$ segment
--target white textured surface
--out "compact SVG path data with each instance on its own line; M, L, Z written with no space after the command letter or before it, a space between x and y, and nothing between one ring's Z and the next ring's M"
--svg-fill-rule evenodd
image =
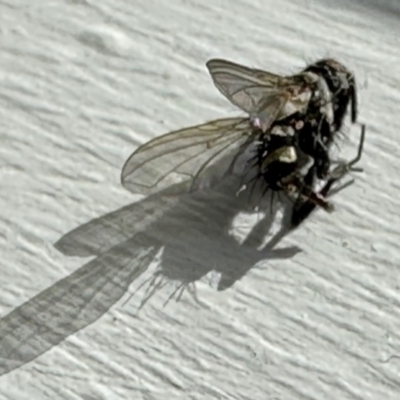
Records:
M205 2L177 0L173 2L149 0L122 1L92 0L47 1L9 0L0 2L0 266L0 312L3 316L87 263L88 259L66 257L52 246L61 236L76 227L139 199L121 188L118 177L124 161L138 145L166 131L238 113L214 88L204 66L211 57L220 57L282 73L294 73L311 61L330 54L354 70L359 82L360 120L367 123L367 139L362 163L366 173L357 176L356 184L335 197L338 210L333 216L318 212L302 227L278 246L302 248L294 257L279 259L279 253L251 267L268 256L257 253L250 242L241 247L216 223L212 232L201 227L224 211L222 207L213 214L206 206L192 220L172 217L136 239L104 235L105 258L96 258L86 267L105 276L105 282L121 273L121 282L129 286L129 270L123 269L123 260L147 260L144 251L153 245L155 251L165 244L164 263L172 278L175 264L188 268L191 281L207 270L237 269L244 276L222 292L203 281L196 283L199 306L186 291L181 301L162 306L174 287L161 288L138 313L138 306L145 293L145 285L127 303L128 293L98 320L37 358L0 377L0 399L108 399L316 399L398 399L400 391L400 358L382 363L392 355L400 356L399 199L400 148L398 127L400 96L399 14L383 5L369 8L368 2L337 3L328 7L330 2L251 0ZM17 343L24 327L13 333L8 316L0 321L0 357L5 357L13 338ZM136 214L121 212L123 223L138 228L145 211L135 209ZM1 374L19 365L3 359ZM63 300L72 295L72 290L60 298L61 321ZM78 319L89 325L90 316L81 314ZM125 292L110 288L117 298ZM245 218L235 234L246 228ZM26 330L27 341L36 339ZM121 248L129 254L119 259ZM350 137L355 145L358 132ZM148 270L141 281L152 275ZM97 239L94 232L86 237Z

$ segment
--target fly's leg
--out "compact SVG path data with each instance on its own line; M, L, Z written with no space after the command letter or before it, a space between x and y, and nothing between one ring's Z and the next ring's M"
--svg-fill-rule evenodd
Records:
M324 191L317 192L311 189L315 186L315 181L318 169L318 165L313 158L310 157L311 161L307 164L308 168L303 170L302 174L296 178L293 182L297 190L294 190L297 196L292 210L291 223L292 228L297 227L311 212L317 205L328 212L333 212L333 205L325 197Z
M363 172L363 168L354 167L360 160L362 156L365 137L366 128L365 124L361 124L361 132L358 150L357 154L355 158L348 162L343 163L339 165L329 174L329 178L326 185L329 185L329 190L333 184L337 182L350 172ZM344 189L354 183L354 179L351 180L336 188L330 192L330 195L333 195Z
M328 212L334 212L334 205L330 202L326 198L332 186L336 181L336 179L331 179L325 184L319 192L315 192L310 189L305 193L301 193L301 196L306 199L301 203L300 195L298 199L292 213L291 222L291 228L293 229L297 227L312 213L314 209L318 206L322 208Z
M338 181L348 173L351 172L363 172L363 168L354 167L360 160L362 156L365 138L365 134L366 128L365 124L361 124L361 133L358 150L357 154L355 158L348 162L343 163L337 166L329 175L328 181L331 180Z
M297 194L297 198L294 207L295 210L299 210L302 209L303 205L309 203L322 208L328 212L332 212L334 209L333 205L325 198L325 192L322 190L318 192L312 190L312 181L309 185L304 181L298 177L297 177L285 187L287 194Z
M350 172L363 172L362 168L353 167L361 160L363 149L366 129L365 124L361 124L361 133L358 151L356 157L348 162L340 165L333 170L323 188L318 192L317 196L322 198L331 206L333 211L333 205L324 198L329 194L332 195L351 185L355 181L353 180L349 181L333 191L331 191L332 186ZM315 209L318 204L311 198L309 198L299 207L293 211L292 218L292 228L299 226L311 213ZM311 191L312 195L316 195L315 193Z

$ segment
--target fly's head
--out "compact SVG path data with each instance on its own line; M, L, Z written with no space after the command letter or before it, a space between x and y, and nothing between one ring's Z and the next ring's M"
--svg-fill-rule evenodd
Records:
M351 106L351 121L356 123L357 115L357 103L356 84L354 74L350 71L342 64L332 59L323 59L307 67L303 72L310 72L320 76L326 84L329 91L330 92L333 116L333 129L338 132L342 127L348 107Z

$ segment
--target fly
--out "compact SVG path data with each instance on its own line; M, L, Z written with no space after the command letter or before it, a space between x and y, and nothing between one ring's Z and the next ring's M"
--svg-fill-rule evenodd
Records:
M341 64L332 59L320 60L293 76L281 76L273 73L246 67L226 60L214 59L207 62L207 67L218 90L234 104L247 113L250 117L221 119L182 129L160 136L139 147L129 158L122 169L121 180L124 187L131 191L149 195L173 187L173 193L191 192L213 187L231 173L239 173L245 177L250 170L257 172L251 179L262 179L267 190L282 191L295 198L297 206L294 210L293 222L301 218L308 213L299 211L318 206L330 212L334 207L326 199L332 185L352 169L344 170L340 177L332 178L330 148L343 124L348 108L351 107L351 122L355 123L357 118L357 101L354 75ZM253 154L241 172L237 170L237 161L252 146ZM324 181L330 182L321 192L317 190L318 184ZM363 127L361 143L366 132Z

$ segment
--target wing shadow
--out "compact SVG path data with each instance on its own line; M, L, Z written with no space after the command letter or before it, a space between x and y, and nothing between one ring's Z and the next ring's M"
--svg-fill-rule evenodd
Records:
M262 218L253 228L243 243L238 243L229 233L233 219L238 213L248 209L248 199L244 196L236 196L232 185L223 185L217 189L179 197L157 194L86 223L66 234L54 244L57 249L68 256L95 257L72 274L62 279L12 311L0 320L0 375L7 373L33 360L61 342L70 335L75 333L97 320L122 298L131 284L145 272L163 248L157 275L168 281L178 281L183 288L195 282L214 270L221 274L217 290L227 290L261 260L270 259L284 259L292 257L301 250L297 247L274 249L289 229L283 227L262 250L258 250L270 228L274 215ZM158 286L153 285L151 296Z

